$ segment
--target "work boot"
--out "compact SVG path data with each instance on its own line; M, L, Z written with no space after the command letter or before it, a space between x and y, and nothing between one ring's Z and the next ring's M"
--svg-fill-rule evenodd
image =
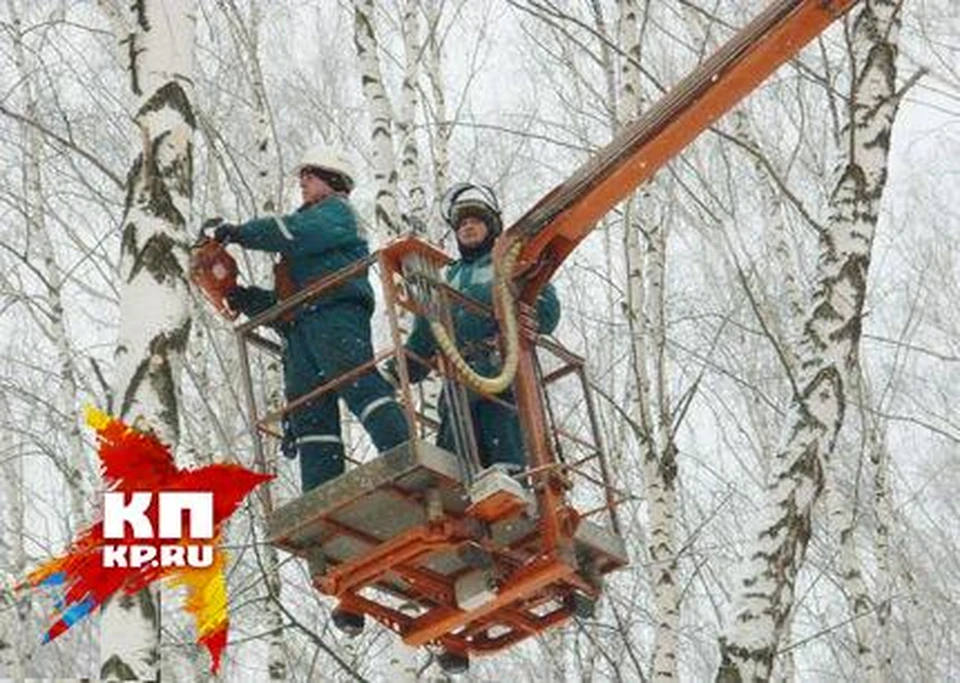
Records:
M445 650L437 656L437 663L443 671L449 674L462 674L467 672L469 668L469 657L465 654L456 653Z
M331 615L334 626L343 633L349 637L354 638L358 636L363 632L365 623L365 618L363 614L359 614L342 609L338 607L334 609Z
M344 457L343 444L338 441L339 437L335 435L326 435L313 434L298 437L301 478L301 487L304 494L342 475L344 471ZM330 439L330 442L318 441L321 439Z

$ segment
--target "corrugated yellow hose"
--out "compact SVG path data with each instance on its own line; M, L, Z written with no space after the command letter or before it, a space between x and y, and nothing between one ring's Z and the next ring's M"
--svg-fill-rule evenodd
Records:
M504 362L499 375L495 377L486 377L479 374L470 367L457 348L455 343L442 324L431 320L430 325L439 348L451 363L463 382L471 388L482 393L498 394L504 391L512 382L516 373L519 356L518 326L513 297L507 283L523 244L519 241L512 246L504 257L502 263L494 263L494 294L498 299L504 314L502 335L505 341L506 352Z

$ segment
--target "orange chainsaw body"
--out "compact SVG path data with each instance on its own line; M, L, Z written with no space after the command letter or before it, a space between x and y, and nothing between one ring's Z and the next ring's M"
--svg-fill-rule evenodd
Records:
M195 284L221 315L230 320L235 320L239 313L230 308L226 300L226 294L237 285L238 268L236 260L226 250L224 245L212 239L205 238L191 250L189 266L189 276L192 283Z

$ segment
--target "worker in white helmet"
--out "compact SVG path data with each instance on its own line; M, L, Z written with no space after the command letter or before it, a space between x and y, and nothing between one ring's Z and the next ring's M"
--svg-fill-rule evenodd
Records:
M307 151L297 168L303 204L294 213L281 217L258 218L239 225L220 224L214 238L246 248L279 253L273 291L257 287L236 287L226 295L231 308L253 317L311 283L369 255L367 243L358 235L357 218L347 198L355 183L355 173L343 152L319 145ZM285 337L284 376L286 397L289 402L343 373L373 359L370 322L374 307L374 296L366 274L359 274L332 290L328 290L276 326ZM299 455L302 487L304 493L344 473L344 451L337 398L341 398L362 423L381 453L409 439L409 426L392 388L375 370L293 411L285 428L288 455Z

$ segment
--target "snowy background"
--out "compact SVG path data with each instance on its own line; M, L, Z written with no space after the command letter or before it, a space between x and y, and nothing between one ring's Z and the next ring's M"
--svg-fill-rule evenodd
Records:
M791 384L783 360L797 352L819 277L818 237L831 218L831 197L849 153L850 92L863 63L853 63L856 8L642 188L633 204L611 212L555 275L564 315L555 336L587 359L616 485L631 494L621 510L633 565L610 578L597 614L496 656L473 661L473 680L712 680L720 661L719 638L734 633L740 561L755 548L753 525L770 498L764 482L790 433ZM414 173L400 172L395 216L422 215L435 239L445 239L435 202L446 183L472 179L498 190L508 224L605 144L620 124L649 106L765 4L744 0L572 0L202 1L142 0L132 5L193 47L142 43L173 73L184 74L195 119L190 177L175 238L188 245L203 218L218 214L232 221L297 206L298 194L291 170L306 147L320 140L344 147L360 170L355 200L373 249L390 239L390 226L376 218L378 174L401 167L401 130L408 122L418 151ZM953 680L960 677L960 518L955 495L960 485L960 140L960 18L955 0L907 0L900 10L895 85L898 101L872 245L855 382L846 385L843 422L831 452L821 454L824 490L812 510L812 533L795 581L791 614L782 629L756 637L774 641L773 674L779 680ZM119 413L127 386L117 346L143 347L135 327L121 328L121 300L134 286L120 262L132 161L143 150L142 101L131 93L129 8L102 3L8 0L0 6L0 571L0 678L96 677L101 636L96 616L50 645L39 645L50 600L7 590L30 568L62 550L76 531L94 518L99 479L80 407L89 403ZM349 642L327 624L331 602L310 588L305 568L281 553L279 604L267 591L260 515L253 501L230 525L231 633L220 680L401 680L410 659L423 680L444 679L430 652L397 649L394 636L378 626ZM180 289L181 314L192 321L175 388L182 462L229 458L253 465L233 334L195 295ZM174 594L164 592L161 655L164 680L202 680L209 667ZM392 140L371 135L378 110L360 87L371 63L360 61L354 39L358 12L374 27ZM674 441L676 474L668 507L652 503L652 479L673 465L648 443L666 435ZM265 401L280 394L277 369L264 360L254 370ZM295 465L283 460L273 495L282 502L296 494ZM673 533L668 557L658 553L650 535L667 514ZM266 282L270 262L251 257L243 262L244 280ZM632 296L628 258L642 257L644 299ZM148 321L152 310L174 311L147 292L131 304ZM372 457L359 425L347 419L356 458ZM639 373L635 354L638 334L647 341ZM644 400L655 408L655 425L641 419ZM382 340L387 323L378 312L373 324ZM414 92L401 87L416 63ZM623 89L638 82L635 103ZM659 592L666 574L674 592Z

